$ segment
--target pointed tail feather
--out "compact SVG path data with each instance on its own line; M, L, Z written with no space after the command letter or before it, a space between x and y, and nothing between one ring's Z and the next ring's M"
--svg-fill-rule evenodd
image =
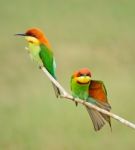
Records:
M99 107L108 111L112 110L111 109L111 105L110 107L109 103L100 102L92 98L89 98L88 100L89 102L94 104ZM104 118L105 121L107 121L112 131L111 121L110 117L102 113L99 114L103 117L101 118Z
M102 116L108 123L111 129L112 132L111 120L110 117L104 114L100 113Z
M105 103L100 103L102 102L98 103L97 101L97 106L108 111L112 110L111 109L111 106L109 104ZM110 116L108 116L102 113L100 113L102 116L108 123L112 131L111 121Z
M86 108L92 121L95 131L97 131L101 129L104 125L105 123L103 118L101 114L97 111L93 109L91 109L87 107Z
M52 82L53 87L55 92L56 97L58 98L61 94L60 89Z

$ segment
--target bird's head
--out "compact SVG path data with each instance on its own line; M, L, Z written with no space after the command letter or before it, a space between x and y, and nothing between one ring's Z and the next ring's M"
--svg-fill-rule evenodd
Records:
M73 77L77 82L77 83L82 84L90 84L91 78L91 71L90 73L89 69L85 68L83 68L79 70L74 72Z
M24 36L25 38L28 42L29 43L33 44L38 45L41 43L46 45L46 46L50 48L50 45L47 39L44 34L40 29L36 28L32 28L30 29L29 29L24 33L15 34L15 35L20 36Z

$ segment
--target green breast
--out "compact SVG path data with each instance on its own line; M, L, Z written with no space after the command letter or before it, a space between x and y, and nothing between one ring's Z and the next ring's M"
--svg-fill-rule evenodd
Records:
M88 98L88 94L89 84L81 84L77 83L74 79L71 79L71 88L73 97L78 97L78 98L86 100Z

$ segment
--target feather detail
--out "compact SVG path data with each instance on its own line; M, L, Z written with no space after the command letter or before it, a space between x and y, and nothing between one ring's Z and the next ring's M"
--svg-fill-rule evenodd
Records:
M104 83L101 81L91 80L91 82L89 88L89 96L94 99L97 106L108 111L112 110L111 109L111 107L109 103L108 104L107 93ZM112 129L111 124L111 122L110 117L101 113L102 117L109 123L111 129Z
M55 71L54 64L54 60L55 62L53 55L54 54L50 51L49 50L44 44L40 44L40 51L39 55L42 61L44 66L52 76L56 79Z
M105 124L104 120L102 116L98 111L91 109L87 107L86 108L91 119L94 127L95 131L99 131L104 125Z
M91 82L89 88L89 93L90 97L92 97L97 100L101 102L108 103L107 96L107 92L103 82L101 81L91 80Z
M55 74L56 67L55 58L54 60L53 54L50 50L49 52L48 46L47 48L44 44L41 44L40 47L41 51L40 51L39 55L42 61L44 66L52 76L56 79L56 72ZM55 93L56 97L58 97L61 93L60 94L60 89L58 88L52 83Z
M90 97L89 97L87 101L99 107L108 111L112 110L111 109L111 106L107 103L102 102L98 101L97 100ZM106 115L99 112L102 117L102 119L103 117L105 121L107 121L112 131L111 123L111 120L109 116Z

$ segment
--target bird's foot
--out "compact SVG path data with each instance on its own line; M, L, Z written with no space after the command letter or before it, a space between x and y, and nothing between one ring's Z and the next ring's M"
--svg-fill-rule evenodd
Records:
M73 101L74 101L76 106L78 106L78 102L76 102L74 97L73 96Z
M78 102L75 102L76 108L78 106Z
M39 69L42 69L42 67L43 66L39 65Z

